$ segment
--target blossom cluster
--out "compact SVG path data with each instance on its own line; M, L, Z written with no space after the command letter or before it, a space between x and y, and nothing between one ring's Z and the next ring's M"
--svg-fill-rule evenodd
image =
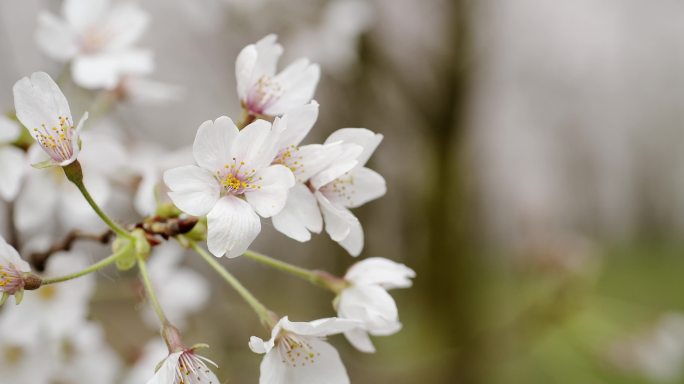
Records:
M401 330L397 306L387 290L410 287L416 273L406 266L381 257L366 258L353 265L343 276L306 269L249 250L261 231L262 221L269 218L277 232L302 243L323 232L354 258L364 253L364 229L352 210L381 197L386 193L385 179L366 165L384 137L366 128L343 128L331 133L322 144L304 143L319 117L319 104L313 99L320 77L320 67L303 57L278 70L283 48L273 34L243 48L235 62L237 93L243 113L236 121L225 115L199 124L192 147L172 152L144 141L124 146L124 137L101 114L117 102L167 99L175 88L145 79L154 70L152 51L136 46L150 19L138 3L106 0L64 0L60 15L40 13L36 41L45 55L66 66L57 82L46 72L36 72L17 81L13 88L15 113L0 117L0 197L13 207L12 236L0 239L0 288L2 304L12 296L19 306L3 307L0 320L0 366L4 379L19 383L146 383L150 384L219 383L215 363L199 353L206 344L186 345L181 334L188 316L201 311L210 299L210 285L203 275L183 265L185 247L200 256L244 298L270 333L268 340L253 336L247 345L254 352L262 355L260 383L349 383L342 359L325 337L342 333L361 352L376 352L370 336L388 336ZM137 266L144 297L150 303L141 314L146 324L161 331L162 339L149 342L134 367L124 373L122 360L106 343L102 327L87 316L96 285L92 273L111 264L124 272ZM307 322L293 322L287 315L278 316L261 303L219 261L221 257L234 258L242 256L305 279L334 293L333 308L338 315ZM103 208L111 206L122 186L131 186L131 205L140 216L140 221L124 224L110 218ZM93 94L92 118L86 111L75 121L68 99L61 88L65 80ZM82 237L108 244L111 240L112 255L91 264L83 252L71 249L71 244ZM69 236L60 244L53 241L68 228ZM105 230L101 237L86 231Z

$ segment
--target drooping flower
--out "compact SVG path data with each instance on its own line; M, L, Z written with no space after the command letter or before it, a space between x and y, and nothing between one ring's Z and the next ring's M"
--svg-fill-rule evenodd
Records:
M249 45L242 50L238 56L236 62L237 91L243 107L252 116L279 116L294 108L301 106L311 101L320 76L320 68L315 64L311 64L308 59L302 58L292 63L281 72L276 74L277 63L283 52L282 46L276 42L277 35L268 35L254 44Z
M368 335L380 336L391 335L401 329L396 303L386 290L398 288L409 288L412 284L411 278L415 278L415 273L411 268L384 258L374 257L359 262L352 266L345 275L345 279L350 285L341 292L336 300L337 311L340 318L359 320L364 326L345 332L345 335L352 345L364 352L374 352L375 349Z
M52 168L29 173L16 200L16 208L15 226L24 234L33 236L37 233L44 234L49 233L61 227L91 231L97 231L106 227L85 200L76 186L67 180L60 168ZM102 130L98 125L97 130L89 130L83 133L83 141L87 143L79 154L79 160L84 171L84 181L97 205L106 206L113 198L113 178L120 174L126 160L125 150L116 137ZM29 149L28 156L30 161L39 162L47 158L40 147L34 145ZM46 221L46 216L58 219Z
M207 363L217 366L215 363L208 359L195 353L196 348L190 348L169 354L155 374L146 384L221 384L216 376L207 365Z
M62 6L63 19L46 12L40 14L36 36L37 43L46 55L55 60L62 62L71 62L71 74L76 84L89 89L114 89L124 75L142 75L150 73L153 69L153 60L151 51L133 47L148 25L148 16L135 1L116 2L112 5L110 0L65 0Z
M88 116L87 111L83 116L75 129L68 102L63 93L49 75L43 72L32 73L31 78L25 77L21 79L14 85L13 89L17 118L29 131L32 136L40 146L48 155L51 159L33 166L39 167L65 166L74 162L80 151L80 145L79 132Z
M265 355L261 365L260 384L348 384L349 380L346 370L336 349L324 340L326 336L342 333L359 326L359 323L353 320L333 318L320 319L309 322L290 322L287 316L280 319L272 330L270 339L265 341L255 336L251 337L249 344L251 350L256 353Z
M10 145L20 137L21 131L20 125L14 121L0 114L0 198L11 202L18 194L22 180L26 172L26 157L24 151L17 147Z
M197 164L172 169L165 172L164 181L171 191L168 196L180 210L195 216L208 216L208 249L215 256L237 257L245 251L261 230L260 216L271 217L281 210L287 198L287 191L296 183L291 170L281 164L271 165L277 153L276 143L282 124L277 120L273 125L263 120L257 120L240 131L230 119L224 116L213 122L208 120L199 127L193 147L193 154Z
M21 258L18 252L10 245L6 241L1 235L0 237L0 291L3 295L0 299L0 305L6 301L9 296L14 295L17 305L21 300L25 283L23 274L31 271L29 264Z
M316 160L322 167L317 169L314 175L305 174L309 178L293 189L283 210L274 219L275 228L292 238L302 241L308 240L308 235L303 232L320 232L321 213L328 234L353 256L360 255L364 242L363 230L359 221L348 209L358 207L385 194L386 188L384 178L376 172L364 166L382 139L382 135L363 128L344 128L333 133L325 142L326 151L321 151L322 157Z

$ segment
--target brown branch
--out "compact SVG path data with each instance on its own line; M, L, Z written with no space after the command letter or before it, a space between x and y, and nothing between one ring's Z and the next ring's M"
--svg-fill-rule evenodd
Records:
M43 252L38 252L32 253L29 257L30 262L37 271L41 272L45 270L46 264L51 255L61 251L69 251L77 240L88 240L104 244L108 244L113 235L113 232L109 230L100 234L95 234L87 233L77 230L71 230L62 241L54 244L47 250Z

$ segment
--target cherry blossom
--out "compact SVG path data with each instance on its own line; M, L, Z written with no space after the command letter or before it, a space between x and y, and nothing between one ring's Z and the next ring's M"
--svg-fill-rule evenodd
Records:
M199 127L193 148L194 157L197 164L175 168L165 172L164 181L170 189L169 196L179 209L193 216L208 216L208 249L215 256L237 257L244 253L261 230L260 216L270 217L280 212L286 201L288 190L296 183L291 170L281 164L271 165L277 153L276 142L282 125L277 121L272 125L263 120L257 120L240 131L229 117L221 117L215 121L207 121Z

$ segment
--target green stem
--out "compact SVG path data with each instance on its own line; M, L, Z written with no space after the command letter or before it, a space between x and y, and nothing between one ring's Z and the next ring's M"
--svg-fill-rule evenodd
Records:
M118 235L125 238L133 239L133 236L119 225L109 218L93 199L83 182L83 172L80 164L77 159L76 161L63 167L64 172L66 176L80 191L88 203L96 213L109 228Z
M130 251L133 246L132 241L130 243L115 253L100 261L80 271L70 274L58 277L43 279L41 285L46 285L58 283L74 279L88 274L99 270L113 263L122 255Z
M150 278L148 273L146 264L143 258L139 256L138 259L138 265L141 278L145 287L146 295L156 314L158 318L164 327L170 324L160 304L152 286Z
M314 285L318 286L336 293L338 293L348 285L345 280L321 271L314 271L299 267L247 249L243 256L275 269L283 271L298 277L307 281Z
M202 256L207 263L233 287L252 308L257 314L264 325L270 329L275 326L276 320L274 314L268 309L223 266L211 255L205 250L193 241L189 241L190 247L201 256Z

